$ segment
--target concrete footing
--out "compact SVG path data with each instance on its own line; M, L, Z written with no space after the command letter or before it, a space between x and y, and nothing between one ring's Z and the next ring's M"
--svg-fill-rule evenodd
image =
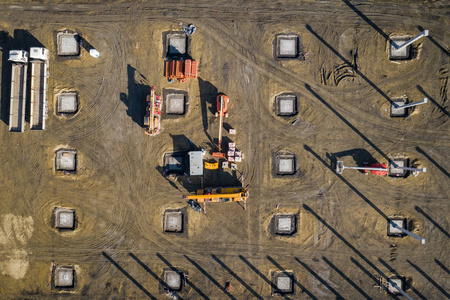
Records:
M176 271L172 270L164 270L163 275L163 280L165 284L165 289L169 288L174 291L179 291L182 289L184 277L183 273L181 272Z
M78 110L78 97L77 92L64 92L60 94L59 94L57 98L57 113L62 114L75 114Z
M295 173L296 167L295 156L293 155L280 155L276 157L276 173L279 175L292 175Z
M277 115L280 116L293 116L297 114L297 95L293 94L282 94L275 97L275 110Z
M272 272L272 284L273 282L272 291L272 295L294 294L294 276L293 272L289 272L285 271L286 272Z
M166 97L166 113L169 114L184 115L185 113L185 95L183 94L178 94L174 93L172 94L168 94Z
M391 102L390 109L390 117L405 117L407 114L407 108L396 108ZM391 99L392 102L400 106L407 104L407 98L394 98L396 99Z
M398 168L392 163L390 163L388 169L388 175L392 177L406 177L406 176L408 173L408 171L403 169ZM402 167L409 167L409 161L408 159L400 158L395 158L391 161L394 162L397 166Z
M55 156L56 156L55 163L55 167L57 171L62 171L75 172L76 170L77 162L76 164L77 155L77 151L73 149L61 149L56 151Z
M70 288L74 287L75 282L74 278L75 272L73 268L71 267L65 267L59 266L54 269L54 286L57 288Z
M185 152L177 152L173 153L165 153L164 156L164 163L165 175L179 174L183 174L187 168L187 153Z
M181 211L166 211L164 215L164 231L167 232L183 232L183 215Z
M281 59L297 59L300 55L300 37L295 34L281 34L276 36L275 50L275 54L276 58Z
M395 37L391 37L390 41L387 41L390 43L389 48L389 59L392 60L403 60L410 59L411 55L411 45L398 49L393 45L395 44L399 46L403 44L409 40L409 38L407 37L397 37L393 36Z
M75 227L75 210L73 209L61 208L57 208L54 210L54 214L55 226L57 229L64 229L73 230Z
M77 33L65 32L60 32L58 33L57 34L57 55L62 56L75 56L79 55L80 51L79 44L79 40L78 42L79 37Z
M275 233L278 235L291 235L295 233L296 231L296 225L297 221L296 219L296 215L292 214L277 214L274 216L275 220Z
M387 222L387 234L388 236L401 237L405 236L405 232L404 234L400 229L394 227L391 222L392 222L402 228L407 230L407 220L406 218L396 217L391 217L393 218L389 218Z
M179 33L170 33L166 35L167 52L167 56L170 57L183 57L187 54L188 46L188 39L186 35L187 34Z
M405 289L405 279L402 277L398 277L397 276L389 278L390 282L387 283L387 288L389 293L395 295L399 295L401 294L397 288L398 287L394 287L394 286L391 282L394 282L400 289L404 291Z

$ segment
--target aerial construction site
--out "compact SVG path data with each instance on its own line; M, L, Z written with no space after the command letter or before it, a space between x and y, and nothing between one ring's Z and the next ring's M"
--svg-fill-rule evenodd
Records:
M196 1L5 0L0 3L1 96L0 109L0 299L450 299L450 220L449 216L450 180L449 79L450 6L448 1L364 0Z

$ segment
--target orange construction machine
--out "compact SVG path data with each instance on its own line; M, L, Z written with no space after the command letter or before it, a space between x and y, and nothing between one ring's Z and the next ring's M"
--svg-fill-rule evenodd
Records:
M221 158L225 159L225 153L222 153L222 139L223 123L223 119L224 117L228 117L228 111L227 113L229 98L225 95L220 93L217 97L217 111L215 115L216 117L220 116L219 129L218 151L213 153L213 157Z
M146 114L144 118L145 132L148 135L153 136L157 135L161 132L160 127L161 114L162 102L160 99L160 95L155 95L155 87L151 87L151 94L147 96L146 102L147 100Z
M197 78L197 67L198 65L196 61L189 59L183 60L165 60L165 76L169 79L177 79L181 82L185 82L187 78Z

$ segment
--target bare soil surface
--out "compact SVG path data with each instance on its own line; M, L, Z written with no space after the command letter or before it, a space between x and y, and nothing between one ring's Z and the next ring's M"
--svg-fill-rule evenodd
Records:
M275 271L294 272L294 294L275 297L289 299L389 299L379 282L393 275L406 277L406 292L412 299L444 299L450 295L449 224L450 149L448 88L450 13L448 1L200 1L5 1L0 2L1 95L0 150L0 291L1 299L44 299L68 296L77 299L166 299L161 281L164 269L176 269L188 274L179 296L183 299L272 299L271 274ZM214 117L217 93L225 93L230 99L226 125L236 129L237 135L224 134L245 154L236 171L206 171L204 186L237 185L241 174L250 193L246 211L238 203L208 204L204 215L187 208L181 196L201 187L199 178L181 176L176 180L163 177L163 154L198 147L215 152L219 119ZM48 86L48 117L45 131L30 130L28 117L24 134L8 132L11 63L7 62L9 50L45 46L51 52ZM163 33L182 30L181 24L192 23L198 28L189 40L189 55L199 62L198 79L170 83L163 77L165 52ZM184 116L162 119L162 133L154 138L144 134L145 97L155 85L157 94L174 89L187 93L188 110ZM428 172L401 178L367 175L351 169L338 176L334 170L336 160L343 160L345 166L362 166L364 162L386 162L393 158L409 158L412 166L426 168ZM299 34L305 59L279 60L274 57L274 40L278 34ZM413 44L411 60L389 61L389 36L417 36L425 27L431 34ZM56 32L68 29L79 33L83 40L80 57L68 58L56 57ZM268 232L273 214L296 214L298 227L294 236L274 236ZM294 153L298 162L298 176L274 176L272 158L278 153ZM52 288L51 269L57 266L74 266L76 274L75 287L63 291ZM298 115L289 118L276 116L274 100L281 92L299 94ZM55 172L55 150L62 148L77 149L77 174ZM76 210L76 230L60 232L52 227L52 212L57 206ZM427 240L424 245L412 237L387 237L387 217L408 217L409 230ZM63 91L78 91L79 109L74 116L56 115L56 96ZM182 235L163 233L164 210L182 209L187 220ZM427 97L429 103L415 107L407 118L390 118L390 99L405 96L413 103ZM93 47L101 53L99 58L90 57L88 50ZM233 290L227 292L224 285L232 279Z

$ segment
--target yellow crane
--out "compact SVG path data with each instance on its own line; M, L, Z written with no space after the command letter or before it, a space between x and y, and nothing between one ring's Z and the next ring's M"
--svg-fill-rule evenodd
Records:
M187 201L194 201L197 203L203 203L205 204L211 202L223 202L227 203L234 202L244 202L244 209L246 209L246 202L249 196L249 193L247 189L243 187L230 187L224 188L218 187L220 188L206 188L197 190L196 194L192 195L183 195L183 199Z

